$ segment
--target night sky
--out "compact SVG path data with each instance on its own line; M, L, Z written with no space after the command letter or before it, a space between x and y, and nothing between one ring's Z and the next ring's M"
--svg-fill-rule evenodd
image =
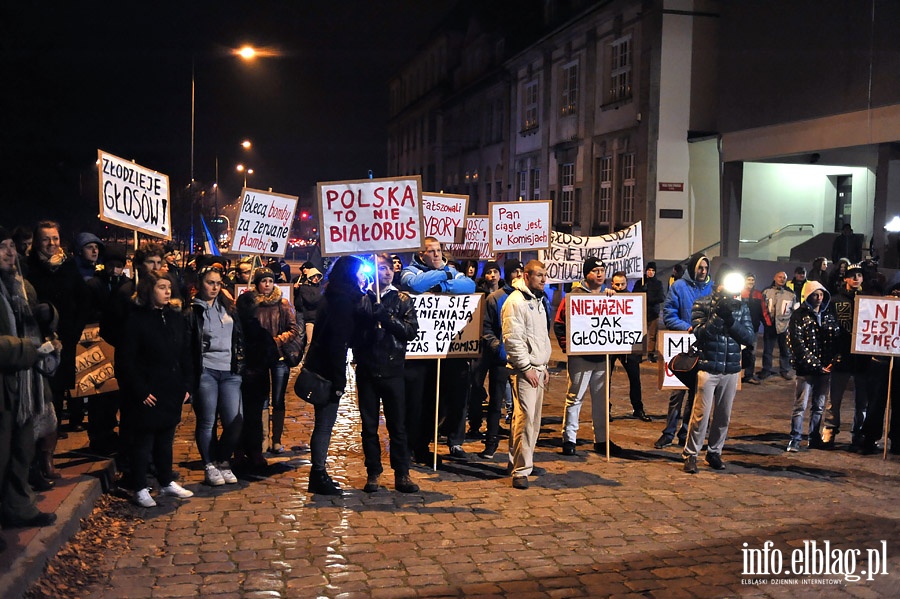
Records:
M3 109L0 124L2 226L29 224L38 218L53 218L83 229L97 222L96 171L92 169L98 148L169 175L172 189L188 184L190 176L190 129L192 56L196 83L195 180L214 182L217 156L221 193L237 197L244 179L233 170L240 161L256 170L247 185L301 197L301 203L310 204L316 181L365 178L370 168L377 177L386 175L387 80L409 59L455 2L451 0L315 2L296 0L241 2L98 2L20 3L2 8L0 67L3 75ZM227 51L245 44L276 49L284 56L245 63ZM255 144L249 155L238 144L248 138Z

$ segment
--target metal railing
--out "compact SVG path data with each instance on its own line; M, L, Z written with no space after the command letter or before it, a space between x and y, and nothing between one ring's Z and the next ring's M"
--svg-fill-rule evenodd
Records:
M739 243L759 243L771 239L776 235L787 229L796 227L798 231L802 231L805 228L815 229L813 224L789 224L780 228L766 236L756 240L748 239L739 239Z

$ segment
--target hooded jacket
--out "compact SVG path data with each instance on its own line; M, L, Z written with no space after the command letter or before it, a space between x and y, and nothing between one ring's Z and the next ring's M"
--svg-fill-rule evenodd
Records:
M548 329L548 316L543 298L536 295L528 288L523 279L517 279L513 285L515 291L509 295L502 309L502 322L503 342L507 352L507 366L516 373L523 373L534 368L545 368L551 357L551 344Z
M694 304L692 310L692 320L693 332L700 350L699 369L714 374L732 374L741 372L741 345L753 346L756 340L756 336L752 329L752 324L746 302L735 301L735 307L732 311L732 321L729 325L716 311L718 303L723 298L717 293L699 298Z
M485 301L484 315L482 325L482 340L484 351L492 365L505 366L507 362L507 353L503 343L502 326L502 308L508 298L514 291L513 287L500 280L503 284L498 290L488 295Z
M401 284L402 290L415 293L436 292L442 292L454 294L470 294L475 292L475 282L464 274L446 265L439 269L432 268L424 263L419 256L415 255L409 265L404 268L401 275Z
M712 283L709 277L702 281L695 280L697 266L701 260L706 260L709 265L709 258L703 253L696 253L690 259L686 270L681 279L672 284L667 293L663 309L664 322L667 329L686 331L691 328L692 310L693 304L698 298L709 295L712 291Z
M829 308L831 294L819 281L807 281L802 290L802 301L798 308L794 310L790 318L788 339L792 355L792 365L798 375L805 376L826 374L825 368L832 364L840 331L836 318ZM823 291L824 297L817 313L807 301L810 295L817 290Z
M558 343L564 354L567 350L567 338L566 334L567 324L567 313L568 293L560 303L553 322L553 331L557 338ZM593 293L598 295L602 293L602 288L592 292L589 288L586 280L582 279L579 283L573 285L569 294L588 294ZM590 362L600 362L606 359L605 354L596 354L594 355L579 355L578 357Z

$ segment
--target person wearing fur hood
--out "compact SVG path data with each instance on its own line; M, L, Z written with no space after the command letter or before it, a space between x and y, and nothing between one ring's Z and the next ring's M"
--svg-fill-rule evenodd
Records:
M800 303L790 317L788 340L790 344L793 367L798 375L791 420L790 438L786 451L795 452L800 451L804 416L807 406L810 405L809 438L809 447L816 448L821 446L820 428L831 381L831 370L840 330L836 317L829 308L831 294L819 281L808 280L803 286Z
M259 268L254 272L251 289L240 296L237 301L238 314L243 326L247 357L242 386L244 421L242 436L242 446L254 467L264 467L266 463L262 455L264 443L268 442L268 433L264 434L264 429L269 429L268 405L272 407L271 426L271 442L267 444L270 452L281 453L285 451L282 441L285 413L285 393L291 365L284 360L288 351L302 355L305 344L305 327L299 324L294 309L276 284L276 275L270 268Z

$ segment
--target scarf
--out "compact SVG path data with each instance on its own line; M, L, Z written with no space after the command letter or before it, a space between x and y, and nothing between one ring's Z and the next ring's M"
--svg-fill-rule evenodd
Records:
M14 327L13 335L32 341L37 348L43 343L39 328L27 299L24 280L18 272L12 271L8 273L0 273L0 304L0 308L6 311L8 320ZM45 400L45 384L44 373L55 369L49 364L41 363L55 361L58 366L58 350L47 356L48 360L43 357L34 367L16 371L18 386L19 402L16 419L19 425L23 425L36 414L43 412Z

